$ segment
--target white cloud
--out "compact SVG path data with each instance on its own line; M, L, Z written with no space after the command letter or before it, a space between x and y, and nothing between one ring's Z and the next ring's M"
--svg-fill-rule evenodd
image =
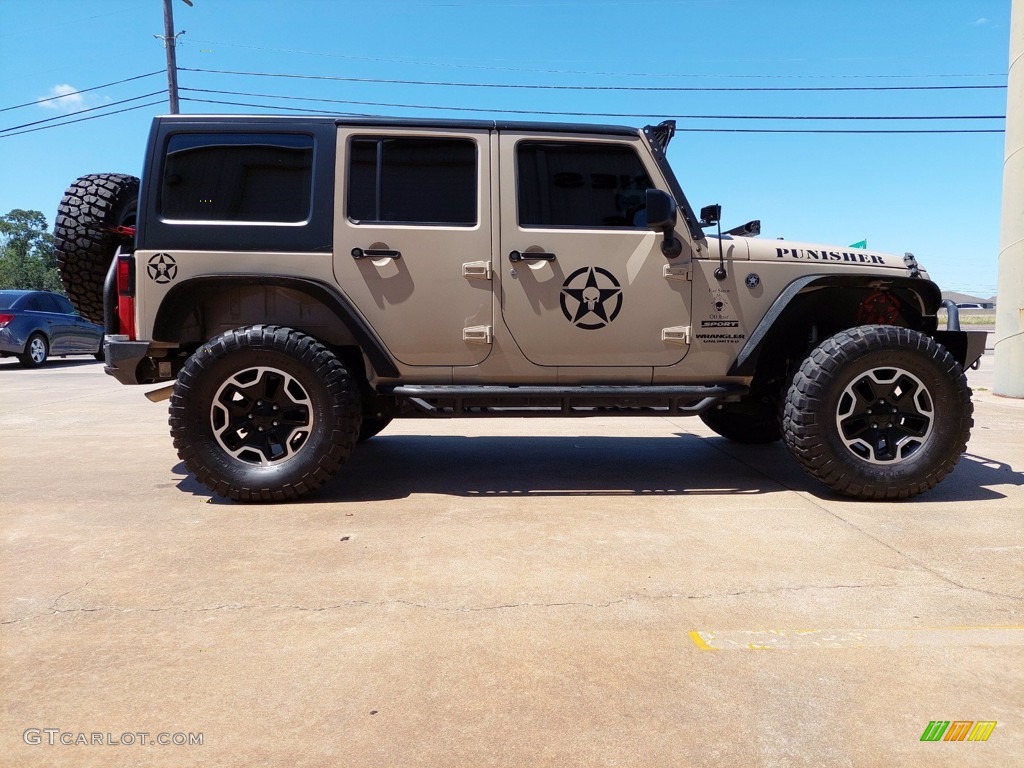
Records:
M58 111L69 112L81 109L85 104L85 98L80 94L75 93L78 89L69 84L59 84L50 89L48 97L36 101L41 107Z
M989 24L990 20L985 17L980 17L973 22L973 26L983 26Z

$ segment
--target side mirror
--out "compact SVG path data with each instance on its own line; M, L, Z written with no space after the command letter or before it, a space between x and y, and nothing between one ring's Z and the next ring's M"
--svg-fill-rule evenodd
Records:
M719 223L721 216L721 204L714 204L703 207L700 212L700 227L706 227Z
M674 230L677 219L677 205L672 196L661 190L649 188L646 192L646 203L647 225L652 230L663 233L664 237L661 247L663 255L668 258L677 258L682 252L682 243L674 236Z

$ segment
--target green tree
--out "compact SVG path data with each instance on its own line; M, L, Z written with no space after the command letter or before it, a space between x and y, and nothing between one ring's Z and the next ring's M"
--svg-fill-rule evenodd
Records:
M25 289L62 291L57 269L53 235L49 231L47 220L40 211L15 209L0 218L0 289Z

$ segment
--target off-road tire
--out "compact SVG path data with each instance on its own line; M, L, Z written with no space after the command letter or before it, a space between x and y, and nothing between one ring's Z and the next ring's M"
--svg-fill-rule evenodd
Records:
M747 444L767 444L782 439L778 403L776 398L766 402L759 400L746 400L736 403L726 403L700 414L701 421L717 434L731 441Z
M229 331L204 344L188 359L179 374L170 399L169 420L174 446L188 470L214 493L231 499L253 502L294 500L315 490L339 471L349 456L359 434L362 410L357 385L344 364L327 347L301 332L280 326L255 325ZM286 381L276 391L287 391L286 398L309 403L300 407L312 423L305 438L293 454L264 466L230 454L223 434L216 434L217 411L228 413L220 404L241 377L250 375L253 370L261 371L251 387L275 374ZM263 400L247 406L243 400L241 409L250 408L248 418L257 413L256 423L268 417L256 408ZM265 384L265 393L269 395L270 384ZM255 452L245 447L243 455Z
M112 231L118 227L135 226L140 179L122 174L93 174L79 178L68 187L60 203L55 223L55 253L61 282L73 306L90 322L103 324L103 283L113 256L119 246L130 247L133 238Z
M361 425L358 437L358 442L365 442L378 434L382 431L391 423L393 419L389 417L368 417L364 416Z
M860 499L890 500L910 497L931 489L953 470L964 451L973 425L971 394L962 368L945 348L927 335L897 326L861 326L842 332L822 342L810 354L795 376L785 400L782 421L783 438L790 452L809 473L838 493ZM876 397L882 397L873 408L869 407Z
M36 368L44 365L48 358L50 349L48 341L43 334L38 332L32 334L27 341L24 353L17 356L21 366L28 368Z

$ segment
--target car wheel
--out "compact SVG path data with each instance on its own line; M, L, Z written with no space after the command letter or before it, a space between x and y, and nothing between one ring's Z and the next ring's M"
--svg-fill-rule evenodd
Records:
M389 417L384 417L380 418L374 417L364 417L362 420L358 437L358 442L363 442L370 439L378 434L382 431L391 423L393 419Z
M781 438L777 400L769 401L755 400L746 400L736 403L726 403L700 414L701 420L717 434L731 441L748 444L765 444L777 441Z
M966 447L973 424L971 393L962 369L946 349L922 333L894 326L861 326L838 334L815 347L796 375L787 395L782 423L783 435L788 449L810 474L841 494L862 499L896 499L910 497L930 489L952 471Z
M34 333L27 342L24 353L18 356L19 361L23 367L32 368L42 366L48 358L49 352L49 346L45 337L39 333Z
M120 228L135 226L140 179L122 174L93 174L79 178L68 187L59 206L54 229L56 259L61 282L73 306L88 320L95 323L103 323L103 285L109 265L118 246L132 244L132 236L116 231Z
M309 336L288 328L258 325L229 331L206 343L187 360L176 381L170 401L171 436L181 459L198 480L220 496L247 501L290 501L313 491L335 474L347 460L359 434L362 410L356 382L342 362L326 347Z

